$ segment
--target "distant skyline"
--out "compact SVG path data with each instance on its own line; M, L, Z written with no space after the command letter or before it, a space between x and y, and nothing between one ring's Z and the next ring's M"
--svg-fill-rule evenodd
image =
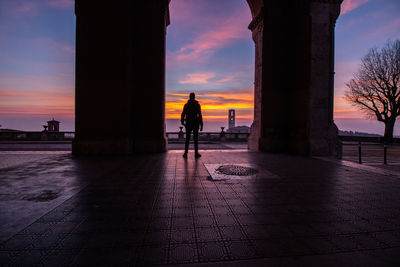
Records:
M167 130L176 131L175 122L171 124L171 119L178 119L189 92L195 91L202 106L205 119L205 130L220 130L220 126L227 126L229 108L236 109L236 125L250 125L253 117L254 45L247 27L251 20L250 10L245 0L172 0L170 4L171 25L167 28L166 110ZM44 123L53 117L61 122L61 130L74 130L74 77L75 29L74 0L0 0L0 125L4 128L12 128L26 130L41 130ZM340 129L376 133L383 133L383 124L369 119L344 100L345 84L356 70L361 58L373 47L381 47L389 40L400 39L400 0L345 0L342 5L341 15L336 23L335 58L335 121ZM400 122L395 125L395 134L400 134Z

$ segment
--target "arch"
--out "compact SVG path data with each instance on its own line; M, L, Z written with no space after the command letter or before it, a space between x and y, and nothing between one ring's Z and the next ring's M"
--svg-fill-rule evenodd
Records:
M100 0L93 3L87 1L75 0L76 26L76 133L72 151L77 154L127 154L144 151L149 152L160 152L168 149L165 134L165 42L166 28L169 23L169 0L113 1ZM337 136L337 128L333 121L333 78L334 26L340 10L341 0L275 1L257 0L247 0L253 19L249 25L255 45L255 80L254 85L255 95L254 120L249 141L249 147L254 150L312 155L329 155L340 154L340 143Z

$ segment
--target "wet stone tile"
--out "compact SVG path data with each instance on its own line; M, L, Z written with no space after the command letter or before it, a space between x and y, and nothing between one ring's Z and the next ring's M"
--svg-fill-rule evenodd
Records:
M218 226L238 226L239 224L235 218L235 217L228 215L223 215L219 216L215 216L215 220L216 220Z
M171 243L195 243L196 241L195 229L193 228L191 229L180 229L176 230L172 229L170 234L171 238Z
M196 244L184 244L180 243L182 244L172 244L169 249L169 254L168 263L172 264L180 263L178 264L187 263L193 263L198 262L197 248Z
M135 265L164 265L168 263L168 248L167 246L159 245L156 245L152 246L147 246L139 247L136 254Z
M41 235L28 235L18 234L20 235L16 235L12 238L1 245L1 249L4 250L22 250L33 244L40 236Z
M152 219L150 223L149 221L148 227L151 229L158 230L169 229L171 224L171 218L167 217L156 217Z
M291 255L288 250L288 246L282 241L279 239L259 239L255 240L250 241L253 246L255 249L257 255L261 257L282 257L289 256Z
M190 216L191 217L173 217L172 220L172 229L189 229L194 228L194 218Z
M57 249L59 250L51 250L46 257L43 258L41 262L44 266L56 266L60 264L61 263L64 265L72 265L73 262L79 253L81 249L67 249L63 250Z
M217 225L214 216L197 216L193 217L194 226L197 228L200 227L216 227Z
M40 265L44 257L43 254L47 254L40 250L23 250L25 251L20 251L16 257L12 257L10 262L10 266L31 266Z
M149 229L145 235L144 238L144 244L149 245L156 245L160 244L167 245L170 243L171 235L171 234L170 230L157 230Z
M250 225L248 226L242 226L242 228L246 236L250 239L266 239L271 237L266 230L262 225Z
M249 259L254 258L258 256L256 251L254 247L251 242L245 241L233 241L231 242L225 242L229 257L232 259Z
M80 249L86 247L87 242L90 240L93 234L83 233L73 233L66 235L59 245L62 249L72 250L75 249Z
M204 152L201 160L197 161L191 158L185 162L179 153L154 154L116 160L111 158L81 159L68 159L70 165L78 164L82 170L80 180L91 181L88 186L52 210L43 211L39 219L0 245L0 260L12 266L33 265L57 266L60 262L72 265L149 265L228 262L241 263L246 259L275 258L289 258L297 263L304 257L320 259L318 255L328 255L337 260L344 255L358 253L360 259L367 259L390 264L397 261L394 247L400 245L398 227L400 220L398 190L400 186L399 180L374 174L355 168L308 158L262 153L232 152ZM214 182L207 180L207 173L202 163L254 163L280 176L281 180L264 179ZM86 169L89 161L93 165L93 169ZM54 162L57 169L61 163ZM33 165L31 173L35 172Z
M195 231L196 231L197 242L223 241L221 236L220 231L217 227L199 227L201 228L196 227Z
M199 251L199 261L202 262L217 261L221 261L229 259L229 257L224 245L222 242L206 242L204 243L198 243Z
M220 232L222 236L223 240L228 240L226 241L235 240L245 240L248 238L242 230L241 227L237 226L229 226L227 227L219 227Z
M87 266L122 265L133 265L136 248L119 248L117 249L109 248L107 249L84 249L80 251L73 261L73 265Z

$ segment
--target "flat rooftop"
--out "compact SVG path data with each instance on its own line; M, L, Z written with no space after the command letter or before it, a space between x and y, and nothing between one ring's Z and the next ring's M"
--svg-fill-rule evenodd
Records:
M68 152L36 151L0 151L0 265L110 265L114 264L143 265L179 264L228 266L293 265L313 265L336 266L341 265L400 266L400 174L397 167L392 168L378 164L362 165L350 161L250 152L243 150L203 150L201 158L195 159L191 150L187 159L182 158L182 151L177 150L158 154L144 154L122 157L75 157ZM222 180L213 180L207 169L208 164L251 166L258 174L250 176L232 176Z

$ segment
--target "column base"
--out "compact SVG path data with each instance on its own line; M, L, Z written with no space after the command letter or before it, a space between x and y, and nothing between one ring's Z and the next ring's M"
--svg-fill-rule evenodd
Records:
M164 152L168 151L168 141L166 137L162 137L164 138L138 138L135 142L133 148L134 146L134 152L148 152L152 153L159 152Z
M257 136L251 134L248 141L250 150L255 151L260 151L274 153L284 153L308 156L330 156L338 158L342 158L342 144L338 136L338 129L334 123L332 123L326 128L322 128L314 129L314 133L312 136L308 136L303 132L291 132L288 134L278 132L273 129L267 130L264 136Z
M78 155L121 155L132 154L133 150L132 139L117 139L95 140L84 140L74 139L72 143L72 153Z
M338 158L342 158L342 143L339 138L338 134L338 130L337 126L333 123L331 123L326 130L323 135L315 136L310 137L310 154L313 156L330 156Z
M251 126L249 138L248 136L248 149L251 151L258 152L259 150L259 145L260 133L259 135L260 130L258 124L254 121Z

